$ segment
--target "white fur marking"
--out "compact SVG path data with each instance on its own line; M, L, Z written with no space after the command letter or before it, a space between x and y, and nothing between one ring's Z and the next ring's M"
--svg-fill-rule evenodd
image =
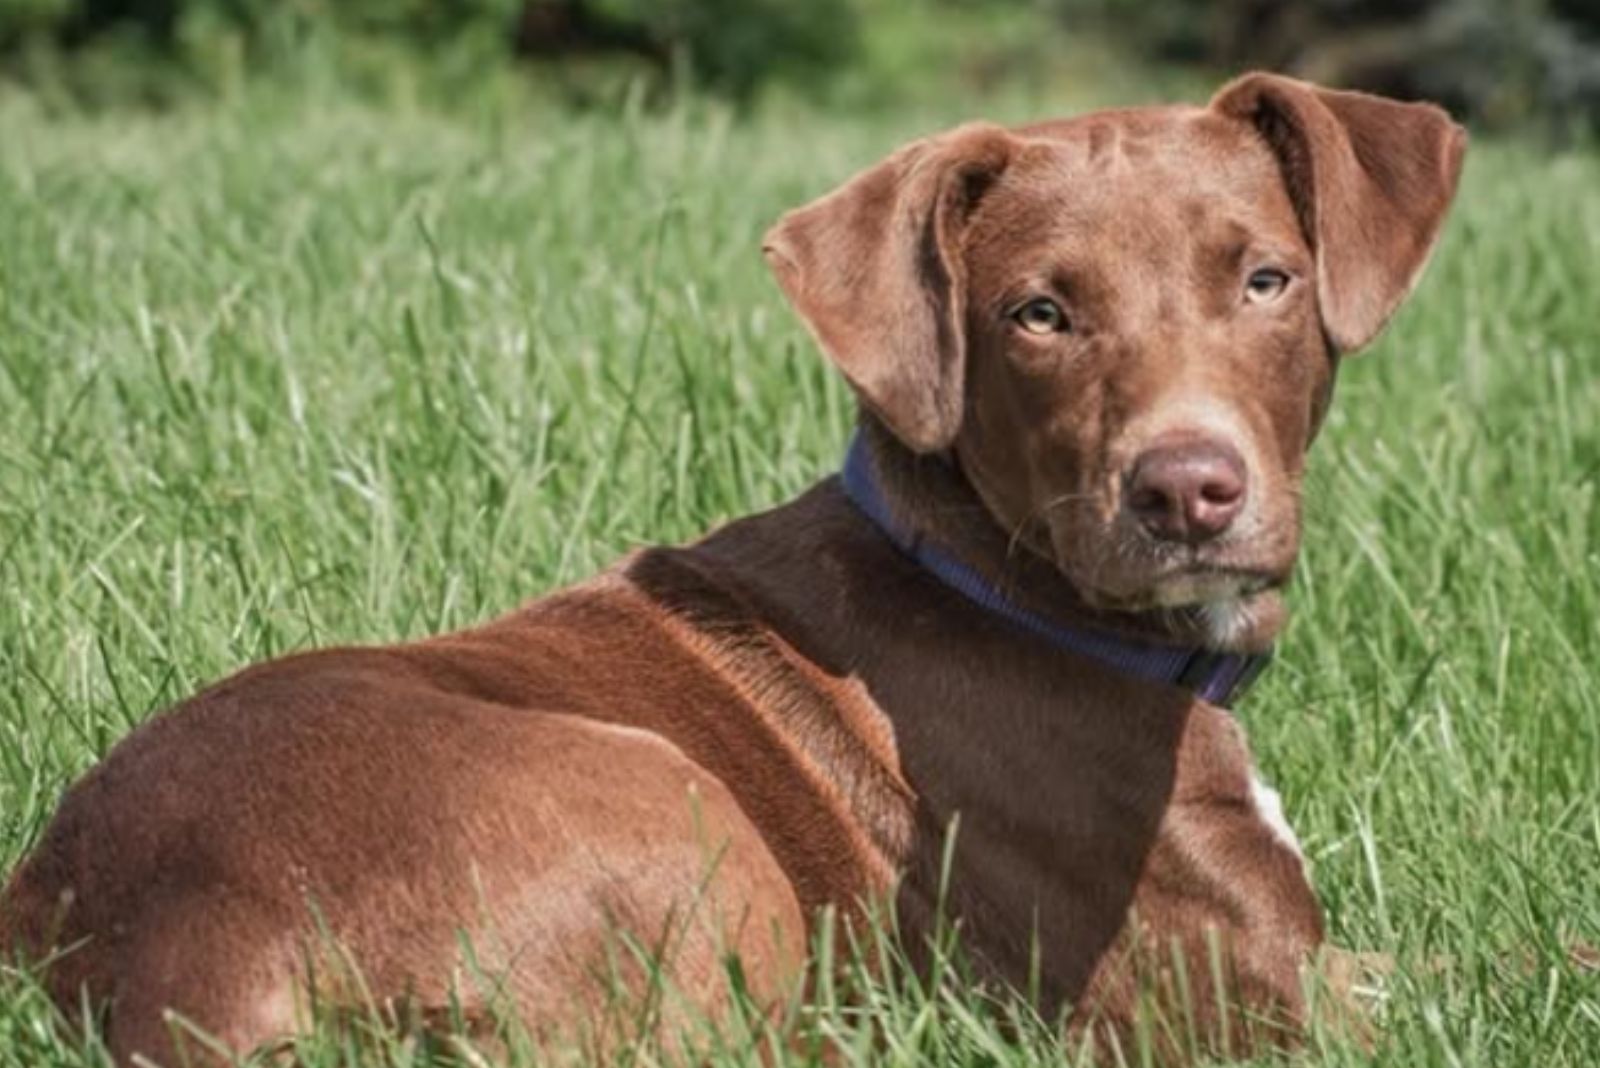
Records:
M1214 649L1231 649L1253 623L1253 612L1244 597L1235 596L1206 602L1201 607L1201 613L1208 639L1208 646Z
M1298 839L1285 817L1280 796L1277 791L1265 783L1257 773L1251 772L1251 797L1258 814L1271 830L1276 838L1302 860L1304 856Z

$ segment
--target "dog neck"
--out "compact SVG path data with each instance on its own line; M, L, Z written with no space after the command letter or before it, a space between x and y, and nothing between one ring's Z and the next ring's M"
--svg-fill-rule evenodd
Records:
M1055 567L1015 539L1007 538L955 464L944 456L920 456L905 448L874 420L865 417L849 448L840 483L847 497L888 539L938 580L986 610L1059 647L1100 661L1125 674L1183 686L1216 705L1228 706L1245 692L1270 659L1270 643L1241 651L1216 649L1216 629L1199 609L1142 613L1112 612L1090 606Z

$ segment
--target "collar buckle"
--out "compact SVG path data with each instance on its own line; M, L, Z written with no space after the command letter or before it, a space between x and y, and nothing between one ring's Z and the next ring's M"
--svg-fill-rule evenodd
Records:
M1199 648L1189 659L1174 681L1178 685L1191 690L1204 699L1223 708L1230 708L1250 690L1272 660L1272 652L1256 654L1227 653Z

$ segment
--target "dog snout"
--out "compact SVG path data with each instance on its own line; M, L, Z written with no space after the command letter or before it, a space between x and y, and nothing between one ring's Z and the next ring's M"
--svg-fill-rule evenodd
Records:
M1228 529L1243 510L1249 490L1246 466L1237 451L1223 441L1200 439L1155 446L1138 455L1128 474L1124 499L1126 509L1151 536L1162 541L1196 545L1218 537Z

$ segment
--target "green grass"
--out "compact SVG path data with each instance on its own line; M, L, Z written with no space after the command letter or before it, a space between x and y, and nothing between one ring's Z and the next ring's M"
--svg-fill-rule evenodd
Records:
M740 120L701 104L659 115L575 116L529 104L452 116L280 92L250 92L160 117L49 115L21 97L0 98L0 654L0 872L35 840L63 789L142 719L239 665L318 643L390 640L467 624L600 568L633 545L682 539L796 493L836 464L852 407L766 278L756 247L767 222L913 135L974 114L1017 119L1078 101L960 99L868 116L775 107ZM1600 157L1477 144L1449 235L1418 295L1377 350L1350 362L1313 464L1308 543L1278 664L1241 713L1307 847L1336 942L1400 958L1376 1055L1330 1040L1294 1058L1300 1064L1591 1066L1600 1062L1600 985L1563 964L1563 945L1600 939L1600 339L1592 296L1600 287ZM877 990L865 1019L834 1003L813 1014L863 1061L1045 1064L1062 1054L1044 1028L1020 1025L952 980L933 992ZM0 1064L96 1064L55 1031L25 982L0 979ZM311 1062L357 1062L328 1034ZM390 1064L421 1056L403 1043L378 1044ZM756 1064L749 1043L721 1056Z

